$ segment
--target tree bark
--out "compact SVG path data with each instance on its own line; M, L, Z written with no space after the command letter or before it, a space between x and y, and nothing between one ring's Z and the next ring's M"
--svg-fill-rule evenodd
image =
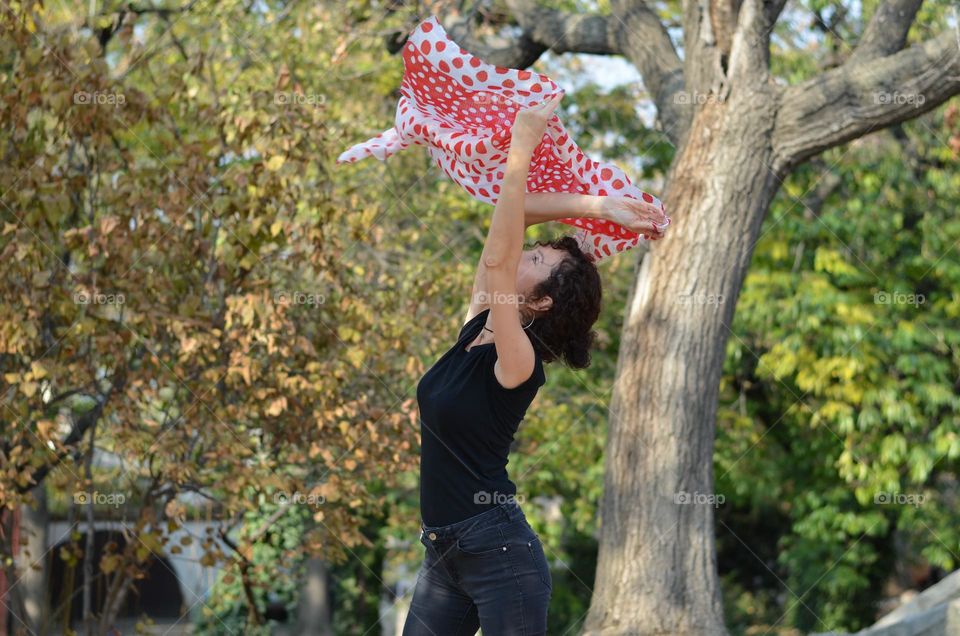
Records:
M714 635L725 633L715 552L713 503L697 502L713 493L713 449L719 380L735 304L759 233L763 216L780 182L768 167L772 155L771 138L777 95L773 85L761 85L725 103L715 102L702 107L691 125L689 137L671 172L665 200L672 216L679 221L671 230L670 239L653 244L640 269L625 321L617 380L612 397L596 586L584 634Z
M901 50L905 44L910 27L924 0L887 0L877 8L871 19L856 48L847 62L856 62L890 54Z

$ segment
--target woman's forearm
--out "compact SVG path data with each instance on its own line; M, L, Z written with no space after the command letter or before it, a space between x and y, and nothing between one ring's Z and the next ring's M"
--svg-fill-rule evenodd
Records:
M601 208L604 197L600 196L569 193L552 193L527 193L524 202L524 219L525 227L546 222L570 217L601 218Z
M512 143L508 155L504 178L501 183L501 191L495 207L487 239L483 251L483 258L488 267L502 265L514 265L519 262L523 246L525 227L525 212L526 183L528 176L530 162L534 148L520 143Z

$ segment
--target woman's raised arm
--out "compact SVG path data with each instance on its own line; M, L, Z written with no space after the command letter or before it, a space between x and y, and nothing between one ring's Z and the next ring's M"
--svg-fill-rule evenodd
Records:
M524 299L517 298L516 277L523 247L525 229L524 212L527 180L532 154L542 139L546 126L562 96L558 95L535 106L518 112L512 128L511 142L500 196L495 206L490 229L480 258L486 270L487 287L497 355L497 361L494 370L498 382L506 388L516 387L528 379L534 371L535 357L533 346L523 328L518 310Z
M615 196L588 195L571 193L527 193L524 202L524 223L526 228L540 223L573 217L613 221L632 231L642 234L647 238L655 240L663 237L663 233L657 225L666 226L666 217L662 210L656 206L638 199Z

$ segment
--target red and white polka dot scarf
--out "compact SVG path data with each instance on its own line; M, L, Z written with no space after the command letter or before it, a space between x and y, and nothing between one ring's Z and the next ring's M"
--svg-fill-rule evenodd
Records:
M403 49L405 69L394 127L365 142L353 146L339 156L337 163L353 162L369 156L382 160L412 144L424 145L439 167L476 199L492 204L497 201L510 142L510 129L518 109L534 105L564 90L543 74L491 65L470 54L451 39L434 15L419 24L413 31ZM534 152L527 180L527 192L566 192L583 194L625 196L640 199L664 207L657 198L635 187L625 173L612 163L593 161L585 155L565 130L557 115L549 123L543 140ZM577 234L582 246L598 260L636 245L644 237L609 221L584 218L567 218L560 221L579 227Z

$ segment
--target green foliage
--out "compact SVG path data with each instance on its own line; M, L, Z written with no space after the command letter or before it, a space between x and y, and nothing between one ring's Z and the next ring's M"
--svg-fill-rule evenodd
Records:
M262 532L264 519L271 519L265 534L257 538L250 553L243 558L236 558L221 572L201 606L198 619L194 624L198 633L220 636L240 633L267 636L275 629L277 622L268 619L257 625L250 618L247 593L244 584L245 579L257 606L262 614L287 612L290 617L294 616L305 554L300 550L305 532L310 525L309 509L304 506L289 506L280 516L275 515L281 507L264 497L258 511L247 512L244 517L239 535ZM249 568L244 572L240 563L249 563Z
M776 523L777 554L767 561L766 583L758 589L739 570L726 579L742 596L728 598L732 624L751 624L758 614L770 618L768 588L787 592L778 612L784 625L812 631L857 630L874 622L883 584L895 575L894 566L925 562L944 572L960 567L960 525L952 491L960 457L960 330L956 319L960 308L960 267L951 254L960 238L956 214L960 178L953 168L957 159L943 139L957 133L957 107L950 105L899 129L874 135L802 169L785 184L766 221L739 303L723 379L716 451L717 491L727 494L729 509L719 513L730 532L753 547L760 523ZM721 524L718 541L724 547L726 530ZM761 520L743 514L763 509Z

